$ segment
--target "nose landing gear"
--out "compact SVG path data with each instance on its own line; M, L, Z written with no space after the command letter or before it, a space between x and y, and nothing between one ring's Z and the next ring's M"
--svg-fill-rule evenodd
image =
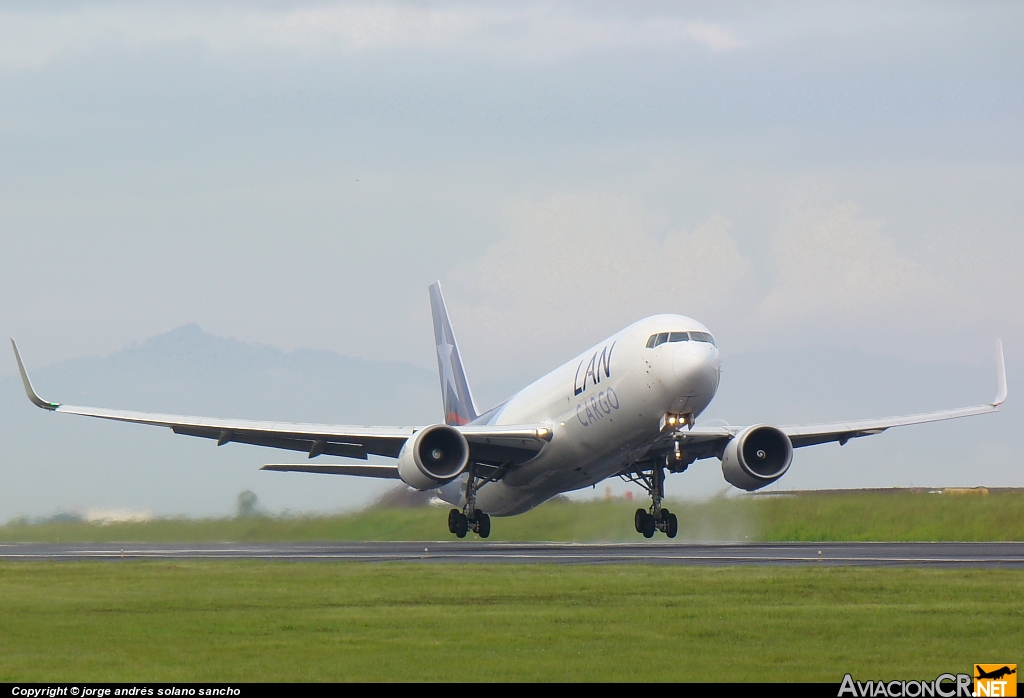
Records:
M651 495L652 504L649 510L637 509L634 518L635 530L646 538L652 538L656 531L662 531L670 538L675 538L678 532L678 517L662 506L664 495L664 484L665 474L663 465L652 465L651 469L645 469L641 467L632 473L624 474L623 479L639 484Z

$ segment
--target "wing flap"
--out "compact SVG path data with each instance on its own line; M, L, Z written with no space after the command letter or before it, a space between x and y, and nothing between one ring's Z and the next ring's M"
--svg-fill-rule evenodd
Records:
M307 452L311 458L321 455L329 455L366 460L372 446L374 455L389 455L395 448L386 441L382 448L380 443L375 443L370 447L363 443L349 443L333 441L330 435L318 435L312 438L296 438L292 435L269 434L260 432L219 430L200 427L182 426L173 426L171 430L178 434L218 440L216 445L222 445L233 442L287 450Z
M369 465L335 464L326 465L318 464L268 464L261 467L261 470L280 472L295 472L345 475L386 479L400 479L397 466L373 464Z

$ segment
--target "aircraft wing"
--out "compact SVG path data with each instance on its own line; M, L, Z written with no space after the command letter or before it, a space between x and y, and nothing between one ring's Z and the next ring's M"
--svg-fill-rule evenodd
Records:
M797 448L831 442L838 442L842 445L851 439L882 433L889 428L941 421L995 412L1006 398L1008 393L1002 344L997 341L997 394L992 402L984 405L899 416L804 425L785 425L777 427L790 437L793 447ZM666 452L674 447L673 440L678 439L682 447L699 459L720 455L726 444L746 426L695 426L690 429L664 435L655 442L649 452L654 453Z
M211 418L86 407L55 403L44 400L35 392L16 345L12 339L12 344L26 392L30 401L38 407L49 411L170 428L174 433L216 440L218 445L234 442L304 452L311 458L321 455L329 455L366 460L370 454L397 458L404 444L420 427L382 427L312 424ZM516 426L472 426L458 427L469 443L471 460L517 465L536 456L550 438L550 430L532 425ZM368 466L346 466L350 471L342 474L359 474L374 477L391 477ZM327 470L322 466L310 472L343 472Z

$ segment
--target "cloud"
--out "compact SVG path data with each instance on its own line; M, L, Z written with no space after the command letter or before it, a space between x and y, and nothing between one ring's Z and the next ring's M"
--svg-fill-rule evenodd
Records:
M900 252L894 239L884 234L882 221L859 217L858 208L850 203L831 207L792 212L775 238L772 265L772 287L757 309L757 318L764 323L780 322L787 325L800 324L809 319L833 318L836 322L843 323L871 316L903 315L918 309L941 292L943 283L924 267Z
M725 219L713 215L692 231L672 230L660 240L646 231L642 214L631 200L597 196L558 194L540 203L520 203L506 209L511 233L453 279L454 298L469 299L453 308L453 316L474 331L476 348L518 368L540 368L531 364L538 357L567 359L596 341L643 316L664 312L692 315L709 324L730 307L743 307L752 290L752 263L742 256Z
M730 51L744 48L745 44L732 32L720 25L701 23L688 23L685 28L686 35L698 43L714 51Z
M538 202L519 203L506 208L509 235L451 278L449 293L454 318L472 337L472 363L483 368L526 375L551 368L613 332L645 316L665 312L687 314L708 325L729 353L820 344L854 345L864 350L927 355L936 333L955 331L981 336L990 330L975 327L984 315L978 295L966 292L961 277L943 273L924 261L922 253L904 250L885 231L885 222L862 215L855 204L792 208L771 235L766 254L758 256L732 233L729 220L713 213L692 230L671 230L661 238L653 234L640 206L632 199L564 193Z
M409 3L332 3L272 10L241 5L173 5L135 3L81 6L62 10L0 10L0 68L35 68L59 57L83 53L100 47L117 46L138 50L171 44L197 43L218 54L273 48L313 55L411 49L492 55L523 60L546 60L583 51L660 46L694 43L714 52L738 50L745 45L727 26L672 16L641 17L629 15L603 16L563 6L540 4L441 5L425 6Z

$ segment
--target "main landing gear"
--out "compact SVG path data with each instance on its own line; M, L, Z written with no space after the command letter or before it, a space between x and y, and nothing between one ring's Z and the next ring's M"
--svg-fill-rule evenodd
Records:
M464 538L467 534L469 530L473 530L482 538L487 538L490 533L490 517L485 513L478 509L473 510L473 514L472 518L458 509L451 509L448 518L448 523L449 531L454 534L459 538Z
M656 531L662 531L670 538L675 538L678 532L678 518L666 508L662 507L662 503L664 496L664 482L665 476L664 467L652 464L651 468L647 469L640 467L633 473L628 474L623 478L642 486L652 496L652 504L650 510L636 509L634 520L636 531L648 539L653 537Z
M448 516L448 523L449 531L461 539L471 530L478 534L482 538L488 538L491 530L490 516L476 507L476 492L480 486L497 478L492 477L478 478L476 466L471 466L469 472L466 491L466 503L463 510L451 509Z

